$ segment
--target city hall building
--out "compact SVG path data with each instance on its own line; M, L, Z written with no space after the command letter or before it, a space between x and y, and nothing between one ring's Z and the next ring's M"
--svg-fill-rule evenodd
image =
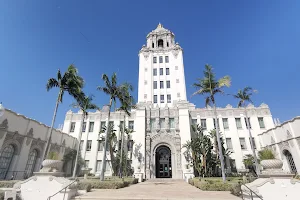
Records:
M132 146L125 145L128 151L128 158L132 160L132 165L135 173L143 173L144 178L148 179L157 178L169 178L180 179L185 178L185 174L190 172L185 167L188 163L184 155L184 150L181 146L191 139L192 132L191 127L192 124L200 124L205 130L205 135L214 128L214 117L212 108L196 108L194 104L190 103L187 98L183 57L183 48L176 42L174 33L159 24L156 29L150 32L146 38L146 45L143 45L139 53L139 66L138 99L137 108L131 112L131 116L124 115L124 112L112 112L110 121L114 126L117 131L118 140L121 139L119 125L125 121L126 125L134 131L130 137L125 139L133 142ZM227 172L233 171L244 168L243 160L244 156L251 153L249 133L245 122L244 109L232 107L230 104L225 107L217 109L220 130L225 141L226 147L232 151L231 160L226 160L228 168ZM105 125L108 115L107 107L103 107L102 111L90 112L83 125L83 132L81 140L81 153L88 167L92 169L92 173L99 174L102 161L103 149L103 143L99 138L99 134L101 127ZM256 150L260 150L261 146L258 135L275 126L272 117L269 107L265 104L261 104L258 108L250 104L247 108L247 114L250 120L250 125ZM69 111L66 115L63 127L63 132L67 133L76 138L78 138L82 121L82 113ZM111 175L110 155L107 151L107 156L106 175Z

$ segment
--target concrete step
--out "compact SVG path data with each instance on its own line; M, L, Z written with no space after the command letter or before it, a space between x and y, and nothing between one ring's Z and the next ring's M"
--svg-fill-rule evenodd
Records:
M155 178L153 179L149 179L145 181L148 182L185 182L185 180L183 179L179 179L165 178Z

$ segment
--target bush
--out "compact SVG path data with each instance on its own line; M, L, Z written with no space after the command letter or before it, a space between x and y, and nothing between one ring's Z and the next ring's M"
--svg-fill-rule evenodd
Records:
M242 195L241 190L241 185L239 184L234 184L231 189L230 191L231 193L232 194L236 196L241 196Z
M237 183L232 183L226 182L224 183L220 180L222 179L205 179L201 180L197 178L193 178L195 179L189 179L189 184L190 184L202 190L207 191L231 191L233 187L236 187Z
M13 187L15 183L19 182L19 180L9 180L5 181L0 181L0 188L12 188Z
M275 156L272 150L270 149L264 149L258 152L259 156L260 161L261 160L264 160L275 159Z

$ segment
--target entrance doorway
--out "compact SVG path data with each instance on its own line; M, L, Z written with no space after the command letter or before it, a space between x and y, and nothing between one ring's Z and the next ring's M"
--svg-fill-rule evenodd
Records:
M166 146L162 146L158 147L155 153L155 157L156 173L156 178L172 178L171 154L171 150Z
M289 165L290 171L291 173L295 173L295 174L297 173L297 169L294 162L293 158L291 154L288 150L284 150L283 153L285 156Z

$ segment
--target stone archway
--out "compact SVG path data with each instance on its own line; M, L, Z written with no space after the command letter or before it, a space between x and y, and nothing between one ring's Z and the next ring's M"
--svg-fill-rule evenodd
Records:
M283 155L285 156L287 163L290 169L291 174L292 173L296 173L295 174L297 173L297 169L292 155L289 150L285 149L283 151Z
M155 134L147 135L146 140L146 179L149 179L156 178L156 165L155 161L156 157L155 155L157 150L160 146L165 146L169 148L171 153L170 156L171 162L172 178L177 179L181 179L182 177L181 155L181 139L179 135L180 134L174 134L167 132L163 131L159 131L159 132Z
M170 148L164 145L162 145L158 147L155 152L155 172L156 178L172 178L172 159L171 152Z

